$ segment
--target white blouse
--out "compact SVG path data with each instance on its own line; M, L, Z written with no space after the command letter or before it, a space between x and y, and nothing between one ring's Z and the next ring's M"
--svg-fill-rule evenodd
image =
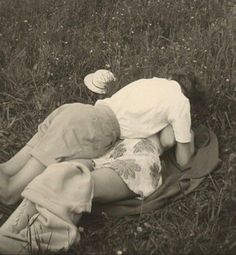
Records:
M186 143L191 141L191 124L190 105L189 101L182 92L180 86L176 81L155 77L148 79L141 79L133 82L124 87L117 92L112 97L97 101L96 104L102 104L106 105L112 109L116 116L120 125L121 134L121 138L145 138L157 133L170 124L173 128L175 136L177 142Z

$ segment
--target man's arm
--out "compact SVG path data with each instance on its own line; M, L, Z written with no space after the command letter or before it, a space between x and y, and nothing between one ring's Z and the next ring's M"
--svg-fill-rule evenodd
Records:
M192 130L191 133L191 141L188 143L183 143L177 142L176 145L175 153L176 157L176 160L179 165L182 166L188 163L194 153L194 134Z

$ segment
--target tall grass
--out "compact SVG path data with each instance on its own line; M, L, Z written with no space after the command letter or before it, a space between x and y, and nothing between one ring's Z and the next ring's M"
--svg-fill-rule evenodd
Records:
M223 163L219 170L194 193L186 198L159 211L144 215L120 219L98 218L88 217L90 220L84 222L85 226L80 246L74 248L71 254L227 254L236 248L234 204L230 203L235 194L235 138L235 93L236 73L235 69L236 55L236 6L233 0L123 0L117 1L93 0L29 0L0 0L0 133L1 148L0 160L4 161L14 154L34 133L38 124L45 116L60 104L77 101L91 103L92 99L87 94L83 84L83 77L88 73L101 68L111 69L118 77L121 87L132 81L141 77L164 76L171 69L177 69L191 65L203 81L208 95L209 103L207 108L199 106L202 115L198 119L193 111L193 123L203 122L216 132L220 141L220 150Z

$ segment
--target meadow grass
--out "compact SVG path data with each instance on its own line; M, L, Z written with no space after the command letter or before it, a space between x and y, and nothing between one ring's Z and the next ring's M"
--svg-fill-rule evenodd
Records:
M189 66L193 67L204 83L208 98L208 106L199 105L198 109L193 109L193 124L203 123L216 132L219 140L222 163L215 173L206 180L195 192L183 199L167 206L160 210L136 216L113 219L104 216L98 217L86 216L82 223L84 230L81 234L81 241L79 247L72 247L68 254L223 254L233 254L236 250L236 168L235 114L236 54L236 5L234 0L124 0L117 1L93 0L20 0L0 0L0 139L1 143L0 160L5 161L18 151L35 132L38 124L55 108L63 103L78 102L93 102L83 85L83 76L102 67L112 70L118 78L122 88L129 82L142 77L163 76L170 70Z

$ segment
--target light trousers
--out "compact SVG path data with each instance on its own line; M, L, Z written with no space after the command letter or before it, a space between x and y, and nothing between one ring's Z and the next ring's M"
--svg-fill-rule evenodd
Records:
M94 190L94 183L89 170L85 166L80 163L70 162L64 162L51 165L40 175L33 180L25 189L22 194L24 199L20 205L13 213L0 229L0 254L13 254L17 252L22 252L19 254L29 254L31 250L47 250L56 251L62 249L67 249L73 244L79 241L80 236L76 225L81 217L81 212L91 212L92 201Z

